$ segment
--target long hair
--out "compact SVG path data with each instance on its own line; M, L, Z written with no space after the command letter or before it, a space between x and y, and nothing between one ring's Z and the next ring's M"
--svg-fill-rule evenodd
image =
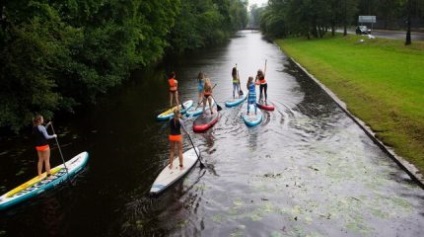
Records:
M233 78L237 77L237 68L235 67L233 67L232 72L232 76Z

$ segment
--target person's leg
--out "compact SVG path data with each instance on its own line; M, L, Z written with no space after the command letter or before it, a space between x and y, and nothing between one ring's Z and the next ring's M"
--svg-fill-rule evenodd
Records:
M173 95L174 97L173 92L169 92L170 98L170 107L173 107Z
M262 92L263 86L261 85L263 84L259 85L260 96L259 97L259 101L262 100Z
M175 94L175 101L177 106L180 104L178 92L177 90L174 94Z
M43 156L42 151L37 151L38 160L37 165L37 170L38 176L41 176L42 172L43 164Z
M50 149L49 149L45 151L44 162L45 169L48 175L50 175Z
M233 83L233 100L235 97L237 86L237 84Z
M202 111L204 114L206 105L207 99L208 98L203 97L203 102L202 100L203 105L203 109Z
M173 167L174 152L175 146L175 142L171 141L170 142L170 149L169 164L169 168L172 169Z
M208 101L211 113L212 114L213 114L212 101L211 95L209 98L208 96Z
M247 115L249 115L250 103L250 98L248 98L247 109Z
M182 140L178 142L178 148L179 160L179 164L181 170L183 167L183 161L182 144L183 143Z
M267 101L267 84L265 84L264 87L264 92L265 100L265 104Z

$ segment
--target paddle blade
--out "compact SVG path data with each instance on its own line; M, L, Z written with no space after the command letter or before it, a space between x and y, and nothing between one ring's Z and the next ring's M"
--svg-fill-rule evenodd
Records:
M220 111L222 110L222 108L218 103L217 105L217 110Z

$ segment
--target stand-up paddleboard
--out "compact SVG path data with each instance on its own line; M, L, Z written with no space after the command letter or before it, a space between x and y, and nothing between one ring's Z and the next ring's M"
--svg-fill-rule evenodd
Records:
M162 120L160 121L167 120L168 120L173 117L173 110L178 107L177 106L171 107L173 108L168 109L157 116L157 120ZM193 100L188 100L183 103L184 107L183 109L180 104L178 106L180 110L181 115L182 114L186 113L187 110L191 108L193 104Z
M274 111L275 108L273 104L261 102L262 101L258 101L257 104L258 108L269 111Z
M150 195L156 195L160 193L169 187L189 172L196 163L198 159L197 154L200 156L199 148L195 147L183 153L183 168L179 168L179 160L177 156L173 161L173 167L171 170L168 163L166 166L157 177L154 182L150 190Z
M205 110L205 112L196 118L193 122L193 131L199 133L207 131L210 128L219 121L219 113L216 108L215 106L213 109L213 114L211 114L210 108L209 110Z
M225 102L226 107L232 107L236 106L240 104L247 99L247 95L245 94L237 98L234 98Z
M252 127L253 127L261 123L263 116L263 115L260 109L258 107L256 115L255 113L255 109L253 105L249 105L250 107L249 111L249 115L247 115L247 111L245 111L242 115L243 120L247 126Z
M20 203L38 195L64 182L68 182L67 178L68 179L78 173L87 163L89 156L87 152L82 152L71 159L65 163L66 167L62 164L57 166L50 170L51 176L46 177L46 173L42 173L41 177L37 176L13 189L6 193L0 196L0 211L14 205ZM66 168L68 169L66 172Z
M188 111L187 109L186 116L188 117L192 117L197 116L201 114L202 114L203 110L203 103L198 106L192 106ZM205 110L210 110L209 107L209 102L206 102L206 105ZM215 102L212 98L212 107L216 106L215 105Z

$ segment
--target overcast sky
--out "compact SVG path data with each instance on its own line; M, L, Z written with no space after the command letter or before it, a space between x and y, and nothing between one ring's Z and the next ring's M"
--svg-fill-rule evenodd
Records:
M256 4L259 6L257 7L263 6L261 5L268 2L268 0L248 0L249 2L249 6L254 5L252 4Z

